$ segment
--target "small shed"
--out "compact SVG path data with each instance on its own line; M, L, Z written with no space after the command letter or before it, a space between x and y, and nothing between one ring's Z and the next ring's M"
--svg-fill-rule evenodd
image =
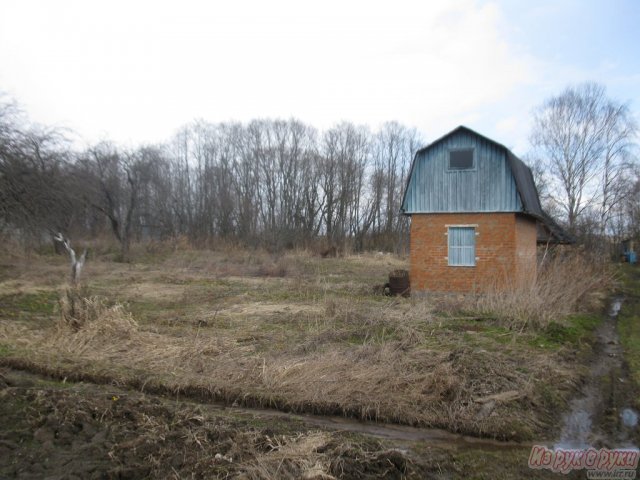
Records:
M551 239L569 240L560 227L543 212L530 168L503 145L462 125L417 152L413 161L405 190L401 209L402 213L411 217L410 248L410 278L412 291L472 292L502 287L516 283L532 283L536 275L537 242Z

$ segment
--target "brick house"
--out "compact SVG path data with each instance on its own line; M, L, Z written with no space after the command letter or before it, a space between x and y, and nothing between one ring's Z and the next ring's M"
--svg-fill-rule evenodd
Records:
M532 282L536 275L537 240L541 233L558 241L559 228L542 210L531 171L526 165L504 146L461 125L416 153L410 172L401 208L402 213L411 217L410 245L410 279L412 291L467 292L487 290L521 282Z

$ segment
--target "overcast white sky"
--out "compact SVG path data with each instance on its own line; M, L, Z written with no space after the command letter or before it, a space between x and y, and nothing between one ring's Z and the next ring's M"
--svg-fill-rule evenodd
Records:
M344 119L376 128L383 121L394 120L419 128L430 141L462 123L524 154L528 149L529 118L532 108L570 84L592 79L605 84L611 97L630 102L634 113L640 110L640 1L634 0L440 1L263 1L122 1L2 0L0 7L0 89L15 97L34 121L72 128L87 142L108 138L127 145L167 140L180 125L199 117L213 122L270 117L295 117L322 129Z

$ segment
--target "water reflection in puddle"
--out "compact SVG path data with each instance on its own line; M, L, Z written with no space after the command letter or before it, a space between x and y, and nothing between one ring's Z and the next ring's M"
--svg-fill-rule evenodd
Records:
M638 421L638 413L630 408L625 408L621 414L621 418L623 423L626 427L633 428L637 427Z

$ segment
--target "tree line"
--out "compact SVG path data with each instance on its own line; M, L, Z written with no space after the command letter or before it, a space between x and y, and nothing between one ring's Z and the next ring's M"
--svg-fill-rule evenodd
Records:
M76 238L95 238L108 232L118 241L123 258L128 257L132 241L185 237L195 244L209 247L222 240L275 250L308 246L321 240L326 246L406 252L410 220L398 213L413 155L426 141L416 129L391 121L376 130L344 122L322 132L298 120L256 120L246 123L211 123L199 120L180 128L168 142L129 149L104 141L79 151L67 138L67 132L31 124L12 100L0 95L0 232L38 243L58 232ZM636 159L637 126L628 105L610 99L602 85L588 83L571 87L541 104L533 113L532 149L526 159L533 168L544 207L584 243L598 247L626 237L640 236L640 184Z
M307 246L322 237L326 244L357 249L373 248L396 251L405 248L409 221L398 214L406 179L414 153L424 143L417 130L394 122L385 123L378 131L344 122L322 132L297 120L257 120L246 123L212 123L197 121L183 127L165 144L125 150L109 142L101 142L83 151L74 151L62 132L28 125L13 102L5 101L0 108L0 229L38 240L43 234L60 231L76 237L96 237L108 229L120 245L123 257L127 257L132 241L151 239L159 240L184 236L196 244L209 246L222 239L276 250Z

